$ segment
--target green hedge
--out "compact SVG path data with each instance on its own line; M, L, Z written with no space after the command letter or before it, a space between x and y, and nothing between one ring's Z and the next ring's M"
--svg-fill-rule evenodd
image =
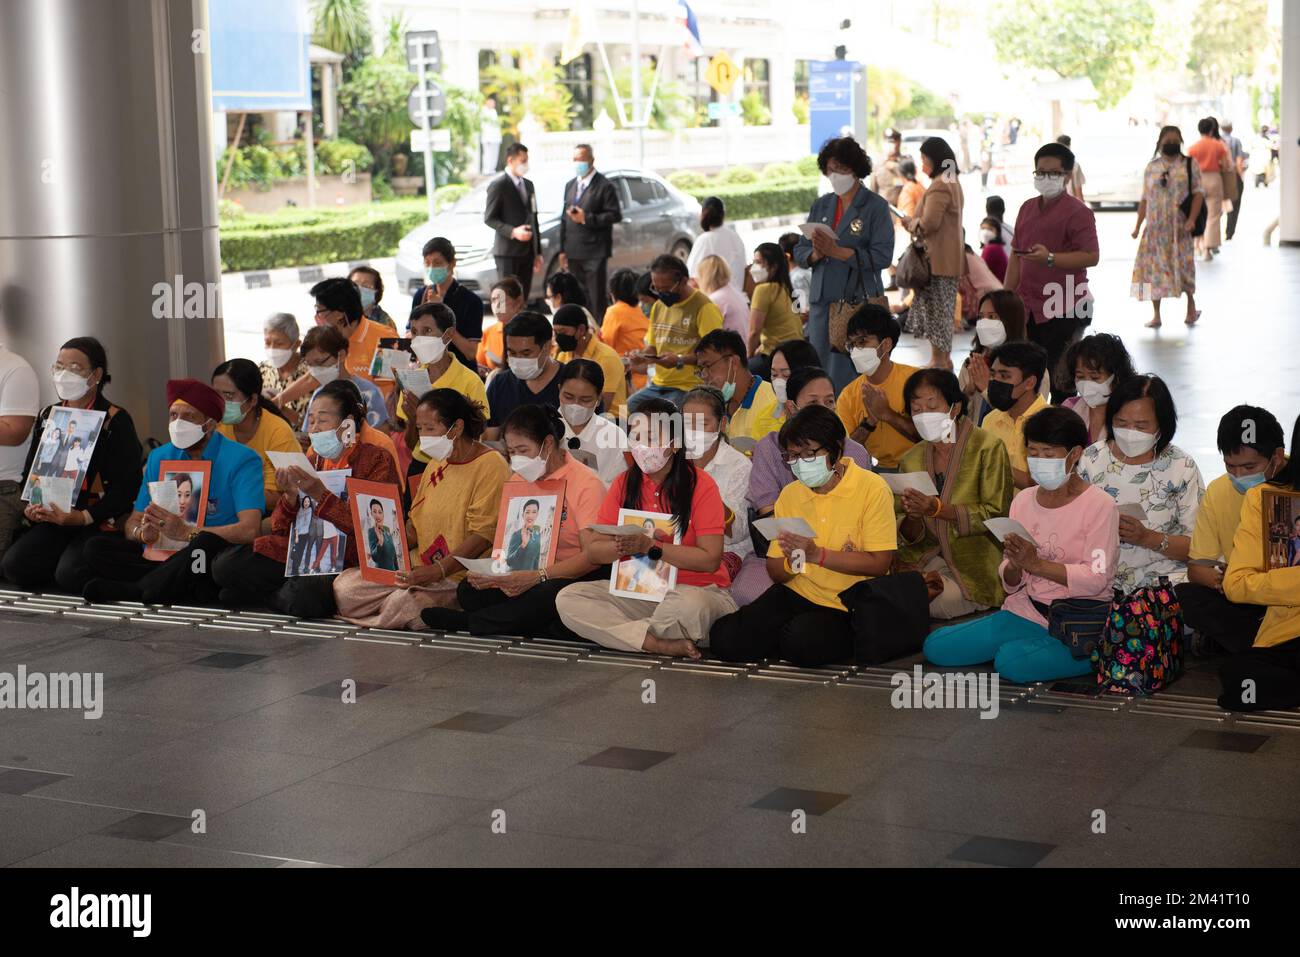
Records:
M311 224L296 223L275 228L245 228L241 226L220 231L222 271L246 271L374 258L393 255L400 240L412 229L427 219L426 210L374 210L370 207L362 207L366 215L323 217Z
M702 201L709 196L716 196L722 200L726 208L728 220L739 220L789 215L808 212L819 193L819 183L817 179L713 187L708 189L690 191L697 200Z

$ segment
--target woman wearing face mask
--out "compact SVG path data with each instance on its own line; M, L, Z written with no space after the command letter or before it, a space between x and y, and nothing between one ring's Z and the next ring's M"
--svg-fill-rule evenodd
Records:
M279 613L306 618L322 618L334 615L333 576L314 574L285 578L285 568L290 546L290 530L298 520L304 496L313 502L312 517L333 525L346 539L341 564L356 569L360 530L354 528L350 504L329 490L318 476L294 466L276 471L276 478L283 493L271 517L270 533L258 537L253 543L223 553L211 564L211 575L222 605L234 608L268 606ZM360 442L357 437L365 418L359 392L346 381L337 381L324 386L311 401L306 422L312 445L307 457L316 471L351 469L351 477L372 482L397 485L397 472L391 458L377 447ZM319 570L338 560L329 538L323 539L315 564Z
M903 226L918 240L923 242L929 258L931 276L929 282L914 292L909 328L916 329L929 340L932 352L929 367L952 369L950 355L959 281L967 269L961 225L964 195L957 177L957 161L947 141L940 137L930 137L921 144L922 170L931 180L914 216L903 217Z
M979 299L975 333L970 354L964 361L958 377L964 394L970 399L969 416L978 426L991 407L987 399L990 376L988 355L1007 341L1018 341L1026 338L1026 316L1024 304L1017 294L1009 290L997 290L986 294ZM1050 387L1049 376L1045 373L1040 395L1049 395Z
M738 293L745 294L744 271L747 259L744 242L733 227L725 224L725 208L722 200L717 197L708 197L701 204L700 221L701 233L694 242L687 260L689 275L698 281L702 278L699 271L700 264L711 256L718 256L724 261L727 267L729 285Z
M782 425L779 438L783 454L798 480L784 488L775 504L776 518L802 518L815 532L811 538L786 530L768 546L767 571L776 585L737 612L714 623L710 636L713 653L725 661L751 661L780 658L802 667L817 667L852 657L854 640L850 617L839 594L864 579L888 574L894 558L897 540L891 493L884 480L844 457L845 430L837 415L827 407L809 406Z
M980 224L981 258L1000 283L1004 282L1009 261L1000 222L992 217L986 217Z
M615 422L597 413L604 382L604 372L597 363L584 359L573 359L563 366L557 378L560 404L559 410L564 426L563 442L569 451L580 453L580 457L592 467L606 488L628 467L625 452L627 448L626 434Z
M617 416L624 416L627 399L626 370L621 359L614 350L599 339L594 322L586 310L576 306L564 306L553 315L552 320L556 346L556 361L562 365L576 358L586 359L597 363L602 368L605 384L601 399L603 409Z
M1115 587L1127 594L1165 578L1175 585L1187 579L1186 563L1197 511L1205 487L1196 461L1172 443L1178 421L1174 401L1164 381L1153 375L1138 375L1115 384L1108 400L1105 427L1109 439L1090 446L1084 453L1078 467L1080 476L1109 494L1118 506L1135 505L1145 512L1144 520L1122 513L1119 518L1120 552L1115 574Z
M1151 301L1153 314L1147 328L1159 328L1161 299L1187 296L1186 324L1191 325L1200 317L1195 305L1195 240L1192 233L1206 196L1201 167L1189 157L1182 155L1182 137L1178 126L1166 126L1161 129L1154 158L1147 164L1143 179L1143 190L1132 238L1141 235L1132 275L1131 294L1140 301ZM1184 217L1180 205L1190 195L1192 200L1189 215Z
M502 487L511 472L506 459L480 441L486 425L483 410L460 393L449 389L434 389L421 396L414 415L420 446L431 461L412 490L412 504L408 514L407 537L411 550L409 571L397 573L397 588L363 580L358 569L350 568L335 581L334 592L341 618L370 627L424 630L421 613L426 608L457 608L456 589L465 571L457 559L488 557L494 541Z
M503 335L505 325L526 306L523 289L518 279L512 276L507 276L495 282L491 288L489 306L495 321L484 328L476 353L476 359L479 373L484 376L506 365L506 353Z
M54 585L65 591L77 593L93 574L81 557L86 541L101 531L119 533L140 487L142 448L129 413L104 398L101 388L110 381L105 350L96 338L81 337L68 340L59 350L52 368L53 387L60 401L41 410L33 426L23 474L30 475L42 449L45 426L51 414L62 407L105 412L105 417L87 467L84 481L74 495L73 508L67 512L54 503L27 504L23 512L31 527L19 535L4 554L4 577L17 587L36 590Z
M899 565L923 572L931 593L930 612L933 619L948 620L1001 605L1003 594L997 575L1001 551L984 527L984 519L1006 516L1015 487L1004 442L975 426L965 414L966 400L954 374L946 370L919 370L908 379L903 396L921 440L900 458L900 473L928 473L940 495L930 496L909 488L895 499L899 520Z
M747 335L747 346L752 357L749 364L752 371L764 376L769 374L772 350L782 342L804 338L802 320L793 303L793 291L786 256L776 243L761 243L755 250L750 271L754 282L753 299L749 312L748 327L741 333Z
M1107 436L1105 424L1108 400L1117 383L1125 381L1136 374L1128 351L1119 336L1103 333L1096 333L1076 341L1067 351L1063 367L1074 372L1076 395L1065 400L1061 406L1076 411L1088 426L1090 439L1094 443L1104 440Z
M1008 514L1030 534L1032 542L1012 533L1005 537L998 571L1006 597L999 612L938 629L927 637L923 649L926 660L942 667L964 667L993 661L994 670L1010 682L1027 683L1082 676L1093 671L1089 658L1075 659L1067 645L1048 634L1046 614L1054 600L1067 598L1109 600L1119 547L1118 514L1112 499L1074 472L1087 444L1086 428L1073 412L1052 406L1035 413L1025 425L1029 467L1037 483L1015 494Z
M894 228L886 200L863 186L860 180L871 173L871 160L852 136L827 140L818 155L818 167L831 183L833 192L817 198L809 212L809 222L823 224L827 230L816 230L813 238L801 237L792 255L796 264L812 269L811 303L806 335L817 351L823 368L831 375L837 390L843 389L854 377L853 365L843 353L832 353L829 338L829 314L831 303L860 296L877 297L884 295L879 272L893 262Z
M750 459L729 444L725 437L727 424L726 405L719 390L709 387L699 387L688 392L683 400L684 442L687 458L714 479L730 517L725 531L723 560L730 577L734 579L743 561L753 550L747 519L747 494L751 469Z
M624 268L616 271L610 279L609 288L611 305L606 309L599 332L599 338L625 360L633 353L643 350L649 325L649 307L643 307L639 292L642 276L634 270ZM633 374L631 378L631 387L633 391L643 388L647 382L645 376ZM647 273L643 280L648 291L650 281ZM647 297L651 304L654 300Z
M356 285L361 299L364 315L372 321L387 326L396 332L396 323L379 304L383 297L383 280L378 270L368 266L362 266L352 269L347 278Z
M262 381L262 392L267 398L274 399L283 391L308 373L304 361L298 352L301 342L296 318L290 313L275 313L264 322L265 359L258 366ZM295 431L300 428L311 396L305 391L301 396L290 401L277 403Z
M561 271L554 274L546 280L546 291L547 299L553 313L565 305L573 305L580 306L589 311L590 305L584 286L575 276L570 273Z
M268 452L299 452L301 447L286 416L259 392L261 377L255 365L249 359L233 359L220 364L212 373L211 384L225 402L225 412L218 430L222 435L254 450L262 460L267 514L274 508L282 493L276 479L274 464L270 460Z
M779 343L772 350L770 358L770 384L777 398L778 403L775 413L778 418L785 418L788 393L788 381L795 370L801 368L820 368L816 351L806 339L796 338Z
M597 524L617 525L620 508L672 515L677 542L667 542L646 534L611 536L584 529L581 536L589 563L608 566L626 557L643 556L651 563L664 562L678 569L675 586L660 603L611 595L607 581L575 583L559 593L555 604L563 625L584 638L618 650L696 658L701 656L697 645L707 644L711 623L737 607L725 589L731 582L722 560L725 529L725 507L715 481L688 459L681 443L683 421L679 409L667 400L651 398L640 403L628 419L632 464L611 486L597 515Z
M550 635L558 620L555 601L557 593L575 581L608 581L609 569L589 563L581 542L581 530L598 521L597 517L606 489L594 473L565 450L562 425L558 413L547 407L531 405L518 407L505 422L503 432L513 474L501 490L501 501L517 497L520 482L561 481L565 483L563 508L558 524L553 529L557 542L554 560L544 567L540 567L541 545L535 524L525 537L523 529L513 529L505 543L505 558L512 571L504 577L471 573L458 585L457 596L461 610L430 608L421 613L425 625L438 630L467 630L475 634L507 634L538 638ZM531 499L523 509L525 522L538 503Z

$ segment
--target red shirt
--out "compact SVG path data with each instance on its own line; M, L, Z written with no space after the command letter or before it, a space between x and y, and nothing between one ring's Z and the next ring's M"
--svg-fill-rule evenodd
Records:
M1188 156L1195 160L1201 171L1205 173L1221 171L1223 161L1228 152L1227 146L1222 140L1218 140L1208 137L1203 137L1186 150Z
M1062 194L1052 201L1044 204L1039 196L1027 201L1019 209L1014 230L1014 249L1027 250L1039 243L1058 256L1063 252L1097 252L1099 248L1094 214L1086 204L1067 194ZM1019 283L1016 289L1035 323L1042 323L1063 316L1080 316L1080 304L1086 299L1092 305L1087 283L1087 269L1083 268L1070 272L1021 259Z
M725 530L725 507L714 479L705 472L692 465L697 480L691 505L689 522L680 544L687 546L698 546L698 535L723 535ZM630 470L616 477L604 499L597 518L597 524L618 524L618 511L623 507L625 486ZM720 562L719 567L711 573L678 569L677 584L704 587L712 584L727 589L732 581L725 566ZM644 511L670 514L671 510L657 485L643 473L639 502L635 508Z

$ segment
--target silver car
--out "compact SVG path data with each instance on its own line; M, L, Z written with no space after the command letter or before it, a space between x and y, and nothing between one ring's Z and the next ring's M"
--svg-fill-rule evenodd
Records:
M610 273L621 267L644 269L660 254L671 253L685 260L699 231L700 204L652 172L633 169L601 170L618 191L624 219L613 227L613 253L609 265ZM400 241L396 257L396 274L401 287L411 293L424 284L423 245L434 236L445 236L457 248L456 279L486 301L498 276L492 250L495 234L483 221L488 179L480 183L451 207L439 213L432 221L419 225ZM564 186L572 176L571 170L539 170L530 176L536 188L544 270L547 277L558 271L558 238ZM542 295L539 279L535 276L532 291L534 299Z

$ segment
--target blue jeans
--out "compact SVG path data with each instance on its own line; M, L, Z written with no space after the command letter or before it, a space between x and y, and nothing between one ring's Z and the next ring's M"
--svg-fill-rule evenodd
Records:
M629 413L633 412L641 401L652 398L665 399L671 402L676 406L680 408L686 392L682 390L657 386L651 383L629 396L627 406Z
M837 395L856 377L857 373L848 356L831 350L829 339L829 303L813 303L810 308L809 318L805 331L807 338L818 354L822 367L829 375Z
M994 670L1009 681L1022 684L1083 676L1093 672L1089 659L1075 659L1063 643L1051 637L1044 626L1006 611L1000 610L987 616L941 628L931 633L924 643L923 651L927 661L939 666L954 667L993 662Z

